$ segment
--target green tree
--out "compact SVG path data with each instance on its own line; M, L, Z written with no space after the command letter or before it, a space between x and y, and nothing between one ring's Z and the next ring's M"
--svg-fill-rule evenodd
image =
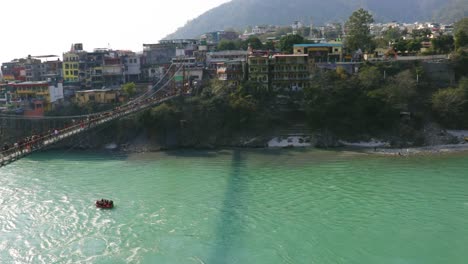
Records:
M462 110L464 104L466 100L462 89L456 88L448 88L446 89L442 89L433 94L432 101L432 107L440 116L444 118L448 118L454 115L459 115Z
M464 123L465 116L464 112L464 108L466 107L467 98L464 90L460 88L448 88L446 89L442 89L433 94L432 99L432 108L435 113L440 119L441 122L448 126L457 127L457 125Z
M461 31L466 32L464 33L468 34L468 17L466 17L455 23L455 30L456 32Z
M395 51L403 53L406 52L408 47L409 41L408 41L404 39L399 39L392 45Z
M391 27L385 32L384 37L387 41L391 41L396 40L402 37L402 33L399 28L395 27Z
M413 39L421 39L423 41L428 41L430 36L432 33L430 29L426 28L422 29L415 29L413 30L411 36L412 34Z
M457 50L463 47L468 46L468 34L463 31L460 30L455 33L455 46L456 50Z
M217 49L218 51L229 50L238 50L239 48L239 47L235 41L225 40L221 40L218 44Z
M403 111L408 111L410 104L415 97L417 93L417 88L416 77L410 70L406 70L401 72L390 78L388 82L381 88L369 92L369 96L375 98L379 98L383 101L387 103L390 107L396 110Z
M256 36L249 36L249 38L244 41L243 41L242 45L242 49L246 51L249 45L249 43L254 50L258 50L263 49L263 45L261 40Z
M345 25L347 33L347 37L345 41L346 46L349 50L354 52L359 49L370 52L373 51L374 47L371 34L370 33L370 23L374 22L372 15L367 11L361 8L353 13L349 18Z
M367 90L371 90L375 89L379 87L382 80L383 79L382 74L379 69L375 66L368 66L370 67L365 67L360 70L358 74L358 78L363 88Z
M272 41L270 40L266 42L264 46L264 49L268 50L272 50L272 51L276 50L275 43Z
M129 83L125 83L122 88L123 92L129 97L132 97L136 92L136 87L135 83L131 82Z
M407 50L411 52L419 52L421 50L422 46L422 45L421 41L417 40L410 40L407 42L406 49Z
M454 66L455 71L457 79L468 76L468 46L464 46L466 47L461 47L456 50L456 52L451 55L451 60Z
M444 54L452 52L454 49L454 40L453 36L445 35L441 35L443 36L440 36L431 40L432 46L435 52Z
M293 35L288 35L281 38L279 44L279 49L283 52L291 54L293 53L293 45L296 44L301 44L306 43L305 39L301 36L296 34L291 34Z

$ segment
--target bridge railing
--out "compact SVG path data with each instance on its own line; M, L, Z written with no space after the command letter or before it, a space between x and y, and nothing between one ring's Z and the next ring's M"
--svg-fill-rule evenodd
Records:
M31 138L20 143L16 143L8 149L0 152L0 167L12 162L47 146L84 131L88 130L112 120L138 112L159 103L161 103L168 100L178 95L175 93L168 93L161 96L146 99L146 100L115 108L114 109L96 116L92 116L93 118L77 123L59 130L50 131L45 135L33 135Z

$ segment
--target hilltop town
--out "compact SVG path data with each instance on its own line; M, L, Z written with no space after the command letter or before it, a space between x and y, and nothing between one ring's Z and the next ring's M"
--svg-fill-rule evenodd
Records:
M296 20L291 26L268 26L258 25L247 29L242 34L234 31L221 31L206 33L198 39L185 39L163 40L156 44L143 44L143 52L97 48L92 51L86 51L81 43L72 45L69 51L64 52L61 56L31 56L2 63L2 83L0 87L0 107L3 111L36 116L41 115L64 102L73 102L81 105L91 102L101 104L110 104L123 101L121 86L129 82L148 85L156 83L170 70L171 65L185 65L185 70L176 74L173 86L188 85L195 89L208 80L215 79L235 85L247 80L258 82L258 85L266 89L298 90L307 86L312 74L312 68L333 69L340 66L350 73L356 71L356 66L364 60L387 59L408 59L410 55L419 56L412 59L429 59L420 55L436 53L431 40L453 35L453 25L443 25L436 23L422 23L406 24L393 22L384 24L370 24L371 34L382 43L372 54L344 49L342 40L347 36L342 24L330 24L318 27L304 25ZM300 40L311 44L296 43L292 55L279 48L280 39L294 35L301 36ZM410 43L407 50L400 42ZM449 50L443 50L442 55L448 54ZM235 46L244 41L244 45ZM446 56L428 58L445 58Z
M155 108L150 115L142 115L143 124L166 123L164 132L193 122L203 126L191 107L198 104L200 111L221 107L206 118L215 123L204 127L224 127L215 131L227 137L250 128L257 133L276 127L300 127L301 132L306 127L337 135L349 133L368 134L387 132L410 138L414 144L426 144L428 139L421 139L416 132L425 128L421 124L430 119L446 127L464 127L464 96L459 97L458 108L450 108L446 93L454 92L443 88L459 86L460 91L464 89L464 50L468 42L465 38L464 21L454 25L434 23L373 23L372 17L362 9L355 12L345 24L334 23L321 26L305 25L298 20L287 26L256 25L241 32L228 30L205 33L197 39L170 39L151 44L143 44L143 51L100 49L87 51L81 43L72 44L71 48L60 56L51 55L31 56L2 63L2 81L0 85L0 108L3 114L33 116L73 114L86 114L98 109L108 109L125 102L148 90L156 90L163 84L167 84L174 93L180 92L186 102L169 102ZM219 111L224 112L226 116L218 116ZM205 132L196 130L200 136Z

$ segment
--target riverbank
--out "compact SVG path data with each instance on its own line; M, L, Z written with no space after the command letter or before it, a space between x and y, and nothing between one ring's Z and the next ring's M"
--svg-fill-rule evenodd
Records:
M106 149L120 151L128 153L134 153L157 152L180 149L210 149L233 148L256 149L270 149L272 150L284 148L299 149L323 149L347 151L372 155L401 156L426 155L443 154L463 152L468 152L468 143L434 145L430 146L399 148L391 148L388 143L379 141L362 142L352 143L341 141L339 147L323 148L315 146L313 141L310 136L284 136L282 137L274 137L270 139L266 138L262 140L258 138L243 142L243 144L238 144L218 146L210 145L182 147L178 146L169 147L165 147L152 144L144 144L141 142L137 145L130 144L130 145L117 146L116 144L107 145Z
M114 151L126 153L146 153L180 149L210 150L235 148L256 149L307 148L353 151L359 153L382 155L398 155L403 156L448 153L468 151L468 143L463 138L468 135L468 131L448 131L434 130L427 134L426 146L411 147L411 141L406 144L397 144L406 141L396 140L389 138L369 138L361 137L362 141L356 140L345 141L332 137L325 137L320 134L300 133L285 135L240 135L227 138L219 136L203 140L182 140L176 136L177 132L169 133L164 138L160 135L155 136L149 133L139 132L132 133L128 132L119 138L112 130L104 136L93 134L85 135L60 144L55 148L64 149L99 150Z
M425 155L438 154L451 153L464 152L468 152L468 144L449 144L447 145L439 145L419 147L405 148L376 148L368 149L370 148L365 149L366 154L367 153L373 154L388 155L408 156L415 155Z

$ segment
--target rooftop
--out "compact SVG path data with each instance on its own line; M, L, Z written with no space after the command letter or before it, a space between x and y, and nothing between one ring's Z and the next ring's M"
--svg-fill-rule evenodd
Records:
M76 93L89 93L102 92L106 92L115 91L112 89L92 89L92 90L76 91Z
M306 54L275 54L277 55L273 55L273 57L308 57L308 55Z
M295 44L294 47L342 47L342 43L317 43L315 44Z
M248 51L238 50L227 50L223 51L209 52L208 55L239 55L241 56L246 55L244 56L248 55L249 52Z
M48 85L48 82L46 81L37 81L35 82L31 81L27 81L29 82L13 83L11 84L14 86L21 86L38 85Z

